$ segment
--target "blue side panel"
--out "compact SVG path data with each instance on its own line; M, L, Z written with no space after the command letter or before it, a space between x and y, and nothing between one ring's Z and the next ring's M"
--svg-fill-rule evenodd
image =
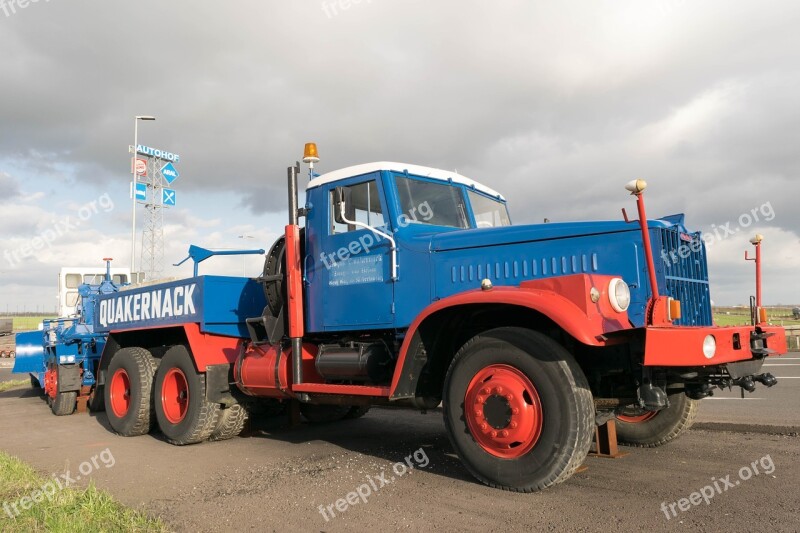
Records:
M12 373L35 373L37 375L45 369L44 361L43 336L42 331L34 331L30 332L18 333L16 336L16 357Z
M267 301L258 282L248 278L213 276L200 276L182 280L135 288L99 297L95 317L95 332L106 333L115 330L139 329L200 322L202 331L219 335L247 337L246 318L260 315Z
M203 319L201 325L201 330L207 333L245 338L249 337L245 322L247 318L260 316L267 304L262 285L250 278L214 276L203 276L203 288L204 302L202 306L203 311Z
M634 226L627 226L626 231L604 234L540 240L528 242L456 249L433 253L433 270L434 299L439 299L479 287L482 279L490 279L494 285L518 286L523 281L584 273L612 275L622 277L630 287L632 301L628 316L635 325L642 325L644 321L644 308L649 292L643 253L637 239L639 234ZM407 321L413 320L413 315L397 319Z

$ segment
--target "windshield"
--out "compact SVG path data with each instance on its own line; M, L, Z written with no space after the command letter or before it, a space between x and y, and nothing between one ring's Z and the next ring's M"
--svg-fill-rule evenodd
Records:
M469 225L466 213L463 194L460 189L449 185L397 176L396 180L401 208L403 223L420 223L466 229Z
M468 195L478 228L487 227L511 226L506 204L473 191L468 191Z

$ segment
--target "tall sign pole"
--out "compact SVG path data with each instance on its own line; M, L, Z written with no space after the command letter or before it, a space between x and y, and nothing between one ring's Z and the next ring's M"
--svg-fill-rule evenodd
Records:
M131 170L132 176L131 192L132 202L132 224L131 247L131 263L130 268L132 277L136 271L135 266L136 223L136 208L137 202L136 185L138 181L137 158L138 160L138 122L141 120L154 121L156 117L150 116L135 116L135 127L133 151L133 161Z

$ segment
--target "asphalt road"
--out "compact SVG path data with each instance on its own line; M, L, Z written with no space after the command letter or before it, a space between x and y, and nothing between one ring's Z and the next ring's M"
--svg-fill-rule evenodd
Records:
M698 427L720 429L751 429L755 426L771 426L766 428L755 428L771 431L771 427L783 427L788 430L800 428L800 353L794 352L782 357L769 358L763 368L763 372L770 372L778 378L778 384L770 389L759 384L753 393L744 393L744 399L739 388L732 391L716 391L713 397L703 400L698 417Z
M0 448L28 461L44 474L69 474L83 487L90 479L126 504L163 518L176 531L333 531L377 529L498 531L701 530L797 531L799 522L797 480L800 476L800 438L793 434L746 433L694 428L677 441L655 450L625 449L629 454L619 460L588 458L587 469L561 485L537 494L522 495L489 488L474 481L455 457L444 430L440 411L424 415L408 411L373 409L365 418L320 426L289 427L283 419L260 419L248 437L185 447L169 446L157 434L133 438L118 437L109 430L104 414L55 417L35 392L24 389L0 393ZM750 415L797 396L797 386L779 399L703 402L703 420L739 406ZM342 512L334 508L337 501L358 490L372 492ZM694 507L688 499L693 492L713 490L715 480L722 491ZM409 457L416 469L401 476L393 465ZM742 467L751 471L755 460L760 473L745 481L739 477ZM679 499L687 498L688 511L680 511ZM729 475L730 489L719 481ZM781 389L775 388L763 394L770 395Z

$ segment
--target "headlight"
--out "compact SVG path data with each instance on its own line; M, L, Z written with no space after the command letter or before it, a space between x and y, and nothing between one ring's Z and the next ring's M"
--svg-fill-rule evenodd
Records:
M609 300L613 309L618 312L623 312L627 310L630 304L630 291L626 283L620 278L613 278L609 284Z
M704 339L702 347L704 356L708 359L710 359L714 357L716 349L716 341L714 335L707 335Z

